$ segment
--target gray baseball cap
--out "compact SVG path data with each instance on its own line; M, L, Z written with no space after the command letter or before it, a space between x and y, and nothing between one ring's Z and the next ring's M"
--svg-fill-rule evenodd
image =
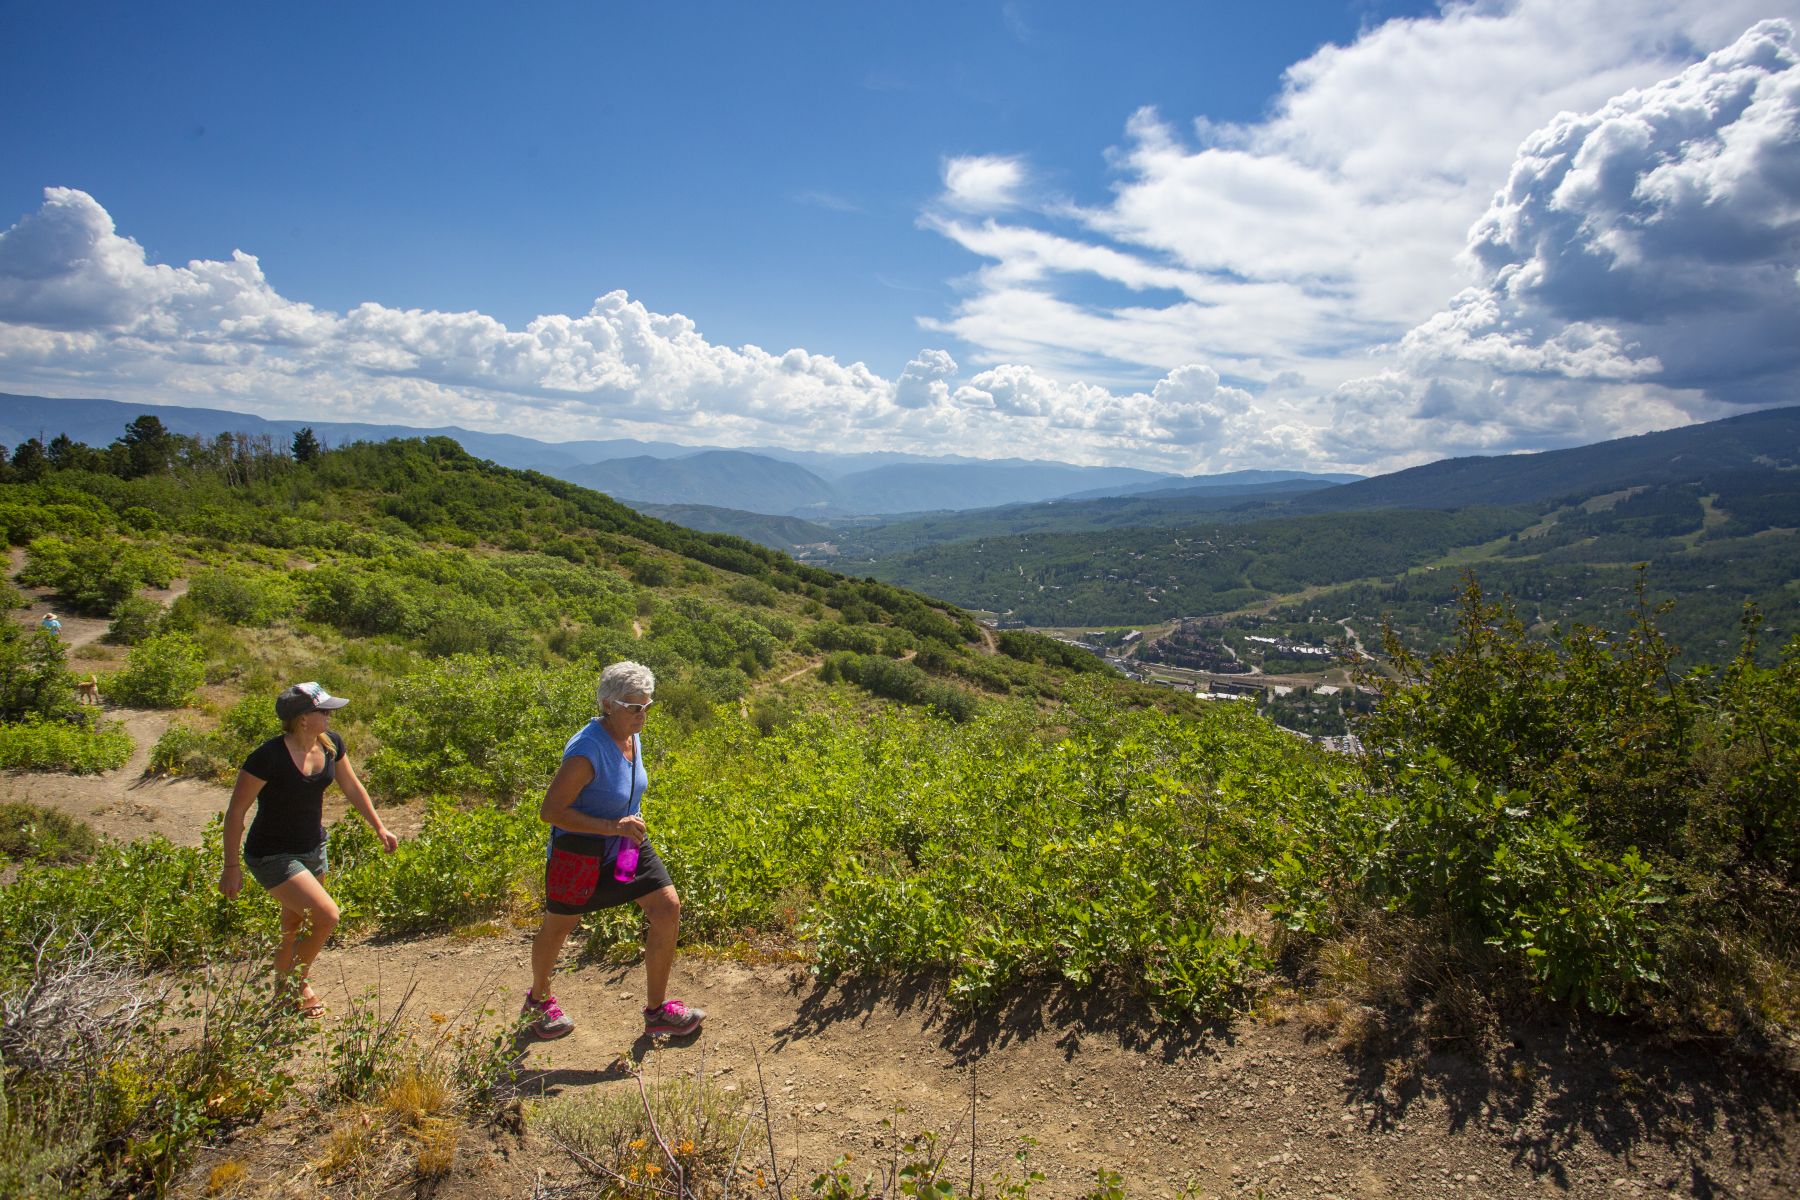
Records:
M278 718L284 722L298 716L314 711L327 711L343 708L348 702L345 698L331 696L318 682L306 682L291 686L283 691L276 699L275 708Z

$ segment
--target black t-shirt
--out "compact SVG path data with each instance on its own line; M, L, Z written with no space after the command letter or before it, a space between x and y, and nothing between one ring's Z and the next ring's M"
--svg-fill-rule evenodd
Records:
M272 738L250 753L241 770L265 782L257 797L257 810L244 845L244 854L257 857L281 853L307 853L317 848L327 838L322 822L322 795L335 778L337 764L344 754L344 742L336 732L327 733L332 747L319 774L306 776L295 764L282 736Z

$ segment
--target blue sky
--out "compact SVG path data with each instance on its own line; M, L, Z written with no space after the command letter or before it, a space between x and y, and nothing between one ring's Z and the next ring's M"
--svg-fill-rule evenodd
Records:
M1796 0L1621 5L1575 0L1480 3L1010 4L4 5L0 235L0 388L215 406L283 416L457 424L547 437L637 436L703 444L957 451L1206 470L1261 466L1379 469L1451 453L1539 449L1794 401L1795 279ZM1683 283L1656 311L1626 311L1641 278Z

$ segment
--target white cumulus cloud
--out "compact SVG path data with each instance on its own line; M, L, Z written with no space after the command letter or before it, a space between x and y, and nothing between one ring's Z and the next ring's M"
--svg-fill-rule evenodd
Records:
M953 388L960 366L945 349L922 349L892 381L864 366L793 348L777 355L754 346L716 346L684 315L655 313L619 290L602 295L584 315L543 315L516 330L483 313L399 309L366 302L341 315L283 298L248 253L172 266L149 262L141 245L118 232L105 208L84 192L52 187L40 208L0 235L0 383L14 390L212 405L277 415L498 429L559 440L588 436L639 436L718 445L768 444L1058 457L1074 462L1141 461L1178 470L1232 458L1230 439L1250 400L1207 367L1184 366L1146 392L1114 393L1094 385L1061 383L1028 367L996 368Z
M964 156L946 159L943 166L943 202L954 208L970 211L991 211L1008 208L1018 203L1027 178L1020 159L1003 156Z
M1793 401L1787 362L1796 351L1793 237L1797 148L1788 25L1765 17L1800 18L1794 0L1676 0L1623 6L1606 0L1447 0L1436 15L1387 22L1292 66L1266 120L1234 126L1144 108L1125 121L1109 198L1097 205L1026 201L971 222L939 203L920 220L981 260L955 309L922 324L966 343L961 357L979 364L1032 361L1066 378L1113 379L1205 362L1255 391L1273 426L1296 432L1314 463L1386 468L1452 452L1491 452L1612 436L1719 415L1731 405ZM1124 286L1146 296L1121 303L1099 283Z
M1792 25L1766 21L1676 76L1623 93L1589 112L1562 112L1523 143L1505 185L1469 233L1466 254L1480 278L1398 344L1402 385L1382 426L1425 425L1453 443L1474 447L1555 444L1683 423L1748 406L1793 403L1800 386L1800 55Z

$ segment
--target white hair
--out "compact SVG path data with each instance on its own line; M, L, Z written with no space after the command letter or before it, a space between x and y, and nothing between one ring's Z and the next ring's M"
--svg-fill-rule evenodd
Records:
M619 661L605 668L600 677L596 692L596 705L603 715L605 702L622 700L627 695L638 692L653 697L655 686L654 672L642 664L631 661Z

